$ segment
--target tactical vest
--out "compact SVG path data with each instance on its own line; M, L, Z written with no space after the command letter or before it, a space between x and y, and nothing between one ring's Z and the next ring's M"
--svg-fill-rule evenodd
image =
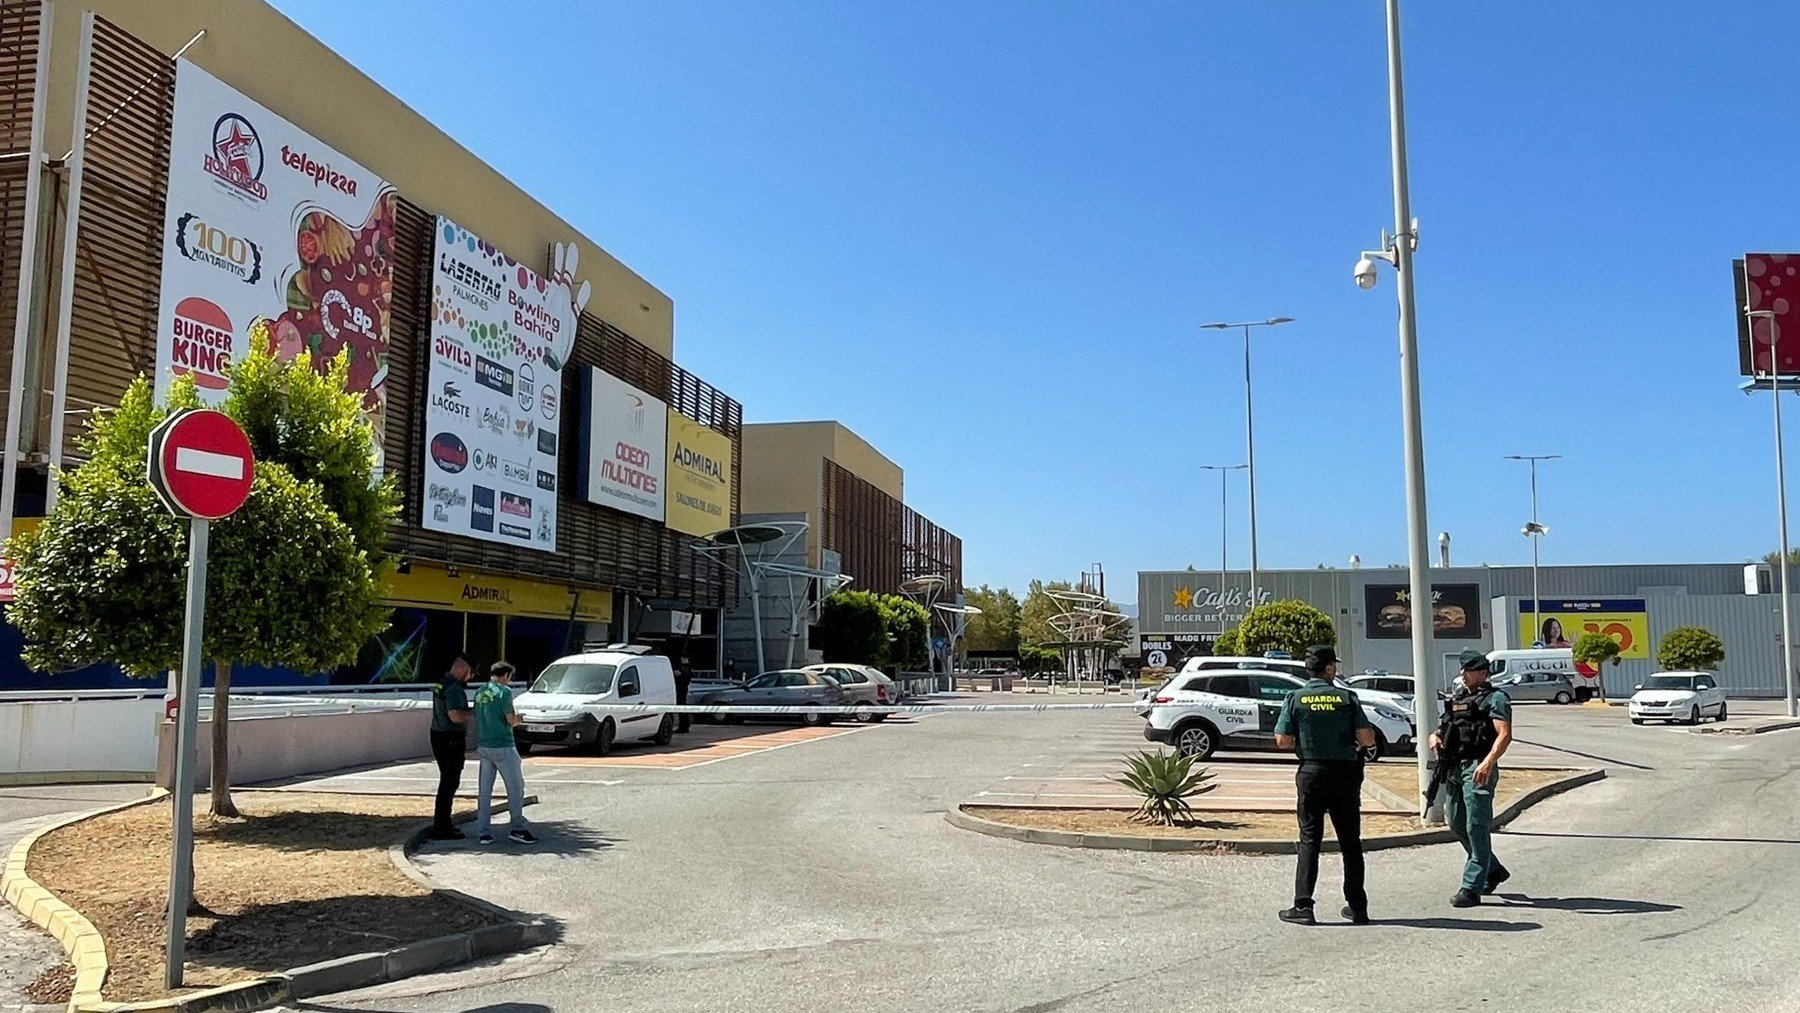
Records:
M1453 727L1456 759L1460 761L1481 760L1487 756L1498 736L1487 708L1488 700L1495 691L1491 684L1484 683L1480 689L1459 693L1448 702L1449 713L1447 723Z

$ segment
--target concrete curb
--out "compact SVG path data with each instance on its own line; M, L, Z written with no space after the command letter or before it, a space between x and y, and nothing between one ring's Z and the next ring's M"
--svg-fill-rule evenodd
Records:
M528 949L554 942L560 937L560 925L552 920L527 916L434 883L413 865L408 857L429 832L427 824L387 848L390 860L409 881L500 921L465 932L424 940L389 950L350 955L251 980L160 999L126 1003L103 1001L100 992L108 970L103 938L86 918L28 877L25 870L31 846L47 833L107 814L160 800L168 791L158 788L147 796L82 813L43 826L20 840L7 858L0 893L27 918L56 937L76 969L75 984L68 1007L69 1013L200 1013L261 1010L288 1001L384 983L489 957ZM537 803L536 795L528 795L525 804Z
M28 834L17 842L6 859L4 873L0 875L0 894L27 919L55 937L74 967L74 982L69 1007L72 1012L98 1004L108 965L103 939L91 922L30 877L26 870L31 847L42 837L53 831L120 810L156 801L167 794L160 789L154 789L144 797L110 805L54 821Z
M1753 735L1791 729L1800 727L1800 718L1774 720L1762 724L1745 726L1734 726L1717 723L1688 729L1691 734L1714 735Z
M1029 806L963 804L946 812L946 821L963 830L1028 843L1070 847L1167 853L1198 852L1270 855L1294 854L1298 847L1295 839L1160 838L1094 834L1013 825L984 818L971 810L1033 808ZM1533 805L1545 799L1605 777L1604 769L1572 771L1571 776L1533 788L1495 815L1494 828L1503 827ZM1450 842L1455 838L1447 827L1364 838L1364 851L1372 851ZM1326 839L1322 850L1336 852L1336 840Z

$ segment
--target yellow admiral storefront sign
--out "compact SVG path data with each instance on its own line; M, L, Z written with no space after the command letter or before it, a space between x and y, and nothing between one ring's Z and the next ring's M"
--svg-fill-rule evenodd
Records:
M701 537L732 526L732 443L729 438L672 410L668 413L665 524L669 529Z
M606 622L611 619L613 602L611 591L538 582L516 578L461 571L456 575L435 565L414 562L409 573L394 573L389 579L388 605L564 620L570 619L572 607L577 620Z

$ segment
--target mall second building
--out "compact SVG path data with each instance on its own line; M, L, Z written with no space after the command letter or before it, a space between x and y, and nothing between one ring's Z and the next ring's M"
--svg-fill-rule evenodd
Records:
M461 650L484 662L505 656L530 673L574 645L630 636L713 671L727 654L721 618L742 600L738 561L694 551L706 535L736 524L762 468L781 471L784 490L807 486L783 451L755 454L738 401L675 362L674 300L261 0L5 0L0 3L0 350L6 414L0 536L38 523L52 495L48 474L81 463L76 439L87 411L114 405L133 376L192 377L204 399L221 398L225 368L251 350L351 357L350 384L364 399L384 468L402 492L388 544L400 563L390 588L395 621L337 680L429 678ZM807 451L819 496L764 496L761 508L798 512L811 522L809 560L840 560L859 585L885 591L915 568L905 529L889 524L902 492L854 454ZM111 668L43 677L21 665L17 630L0 622L0 688L111 684ZM490 80L499 105L541 96L539 80ZM859 481L883 493L840 505L831 492ZM297 672L247 672L240 683L302 678ZM0 569L0 604L10 597L10 573ZM935 545L953 538L925 521Z
M1655 646L1671 628L1702 625L1722 637L1728 654L1720 669L1721 680L1733 695L1769 697L1782 695L1779 599L1772 591L1767 565L1715 564L1544 566L1537 571L1543 602L1534 602L1531 566L1432 568L1435 679L1446 685L1461 650L1530 647L1538 642L1571 644L1585 632L1603 632L1622 642L1621 664L1606 670L1607 687L1627 690L1655 670ZM1407 569L1392 568L1259 571L1254 602L1299 598L1333 618L1344 670L1412 673ZM1211 639L1239 622L1253 598L1248 573L1190 570L1139 572L1139 657L1160 651L1173 664L1190 653L1210 653Z

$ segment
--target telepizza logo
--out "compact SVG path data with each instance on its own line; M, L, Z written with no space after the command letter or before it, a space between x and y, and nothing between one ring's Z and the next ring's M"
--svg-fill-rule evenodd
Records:
M236 113L225 113L216 120L212 135L212 148L202 161L205 170L238 190L259 200L267 199L267 188L260 181L264 166L264 153L259 134L246 118Z
M326 185L348 196L356 196L358 181L334 169L327 163L317 162L306 152L292 150L284 144L280 152L282 163L289 168L312 179L315 186Z
M231 321L222 308L207 300L197 297L189 297L181 300L176 306L172 326L171 362L176 375L191 374L199 387L223 391L227 385L226 374L232 362L233 331Z
M254 242L210 225L196 214L189 211L178 220L175 237L178 251L187 259L208 264L226 272L250 285L261 279L262 252L259 246Z

